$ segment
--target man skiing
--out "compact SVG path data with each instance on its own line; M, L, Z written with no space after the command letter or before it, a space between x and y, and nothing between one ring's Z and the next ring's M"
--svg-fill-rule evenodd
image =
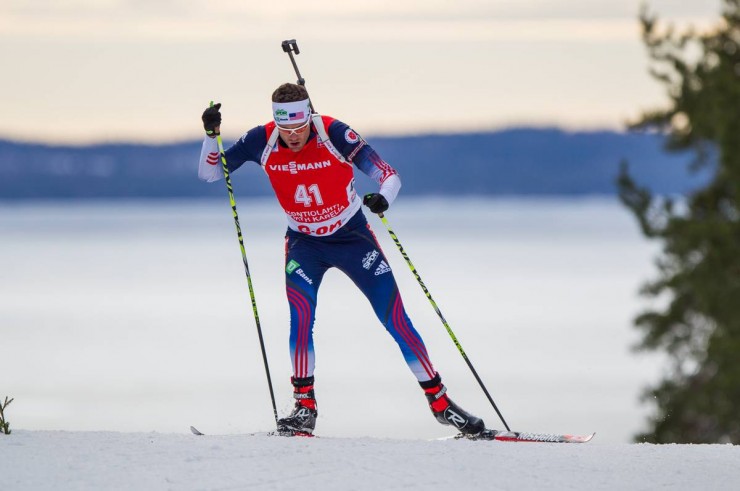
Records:
M361 209L362 203L374 213L384 213L397 196L401 183L398 173L378 155L369 144L346 124L333 118L312 113L308 94L303 86L287 83L277 88L272 95L273 120L251 129L224 153L230 174L247 161L258 163L266 173L287 218L285 269L286 291L290 309L290 348L295 405L291 414L278 420L278 432L282 434L312 434L316 424L317 406L314 391L314 365L313 330L318 290L325 272L334 266L348 276L369 300L376 315L398 345L408 366L424 391L433 415L441 424L453 426L466 435L476 435L485 429L484 422L461 408L450 399L439 375L433 367L423 341L406 314L392 271ZM223 178L215 136L219 134L221 121L220 103L203 111L202 119L206 134L201 151L198 174L201 180L212 182ZM359 198L354 187L354 165L381 185L378 191Z

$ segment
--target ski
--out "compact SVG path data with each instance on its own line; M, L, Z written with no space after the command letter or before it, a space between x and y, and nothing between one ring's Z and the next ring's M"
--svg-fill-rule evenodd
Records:
M595 435L595 433L584 435L558 434L529 433L525 432L502 431L487 429L476 435L459 434L451 438L457 439L512 442L566 443L588 443ZM272 431L265 433L268 436L295 437L313 438L317 436L310 433L297 431ZM206 435L193 426L190 426L190 430L194 435L201 436Z
M274 436L289 437L297 437L312 438L317 437L311 433L306 432L302 431L288 430L279 430L274 432L270 432L269 434Z
M269 436L294 437L315 437L315 435L307 432L288 430L284 430L280 431L271 431L262 434ZM199 436L204 436L206 435L193 426L190 426L190 430L194 435ZM258 433L254 433L248 435L252 436Z
M558 434L529 433L525 432L503 431L492 430L487 429L476 435L470 435L460 434L455 437L457 439L480 440L488 440L508 442L531 442L554 443L584 443L588 442L594 437L595 433L584 435Z

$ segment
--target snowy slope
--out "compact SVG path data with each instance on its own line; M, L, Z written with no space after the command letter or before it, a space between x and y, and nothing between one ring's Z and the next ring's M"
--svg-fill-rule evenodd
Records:
M0 487L6 491L19 490L134 489L138 490L261 489L343 490L348 489L556 489L636 490L641 489L701 489L724 490L738 489L740 478L740 447L728 445L688 445L598 444L598 436L589 444L533 444L444 440L427 441L356 438L289 438L271 437L264 434L197 437L189 434L19 431L0 437Z

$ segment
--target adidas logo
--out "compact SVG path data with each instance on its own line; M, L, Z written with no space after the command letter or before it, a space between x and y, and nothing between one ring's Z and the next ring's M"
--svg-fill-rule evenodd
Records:
M375 277L391 271L391 269L387 263L383 260L381 260L381 261L374 273Z

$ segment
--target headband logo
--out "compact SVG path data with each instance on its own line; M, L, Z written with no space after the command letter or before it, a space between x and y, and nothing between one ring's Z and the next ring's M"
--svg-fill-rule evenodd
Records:
M289 124L306 122L310 116L309 101L306 99L301 101L281 102L272 102L273 116L275 122L279 124L282 123Z

